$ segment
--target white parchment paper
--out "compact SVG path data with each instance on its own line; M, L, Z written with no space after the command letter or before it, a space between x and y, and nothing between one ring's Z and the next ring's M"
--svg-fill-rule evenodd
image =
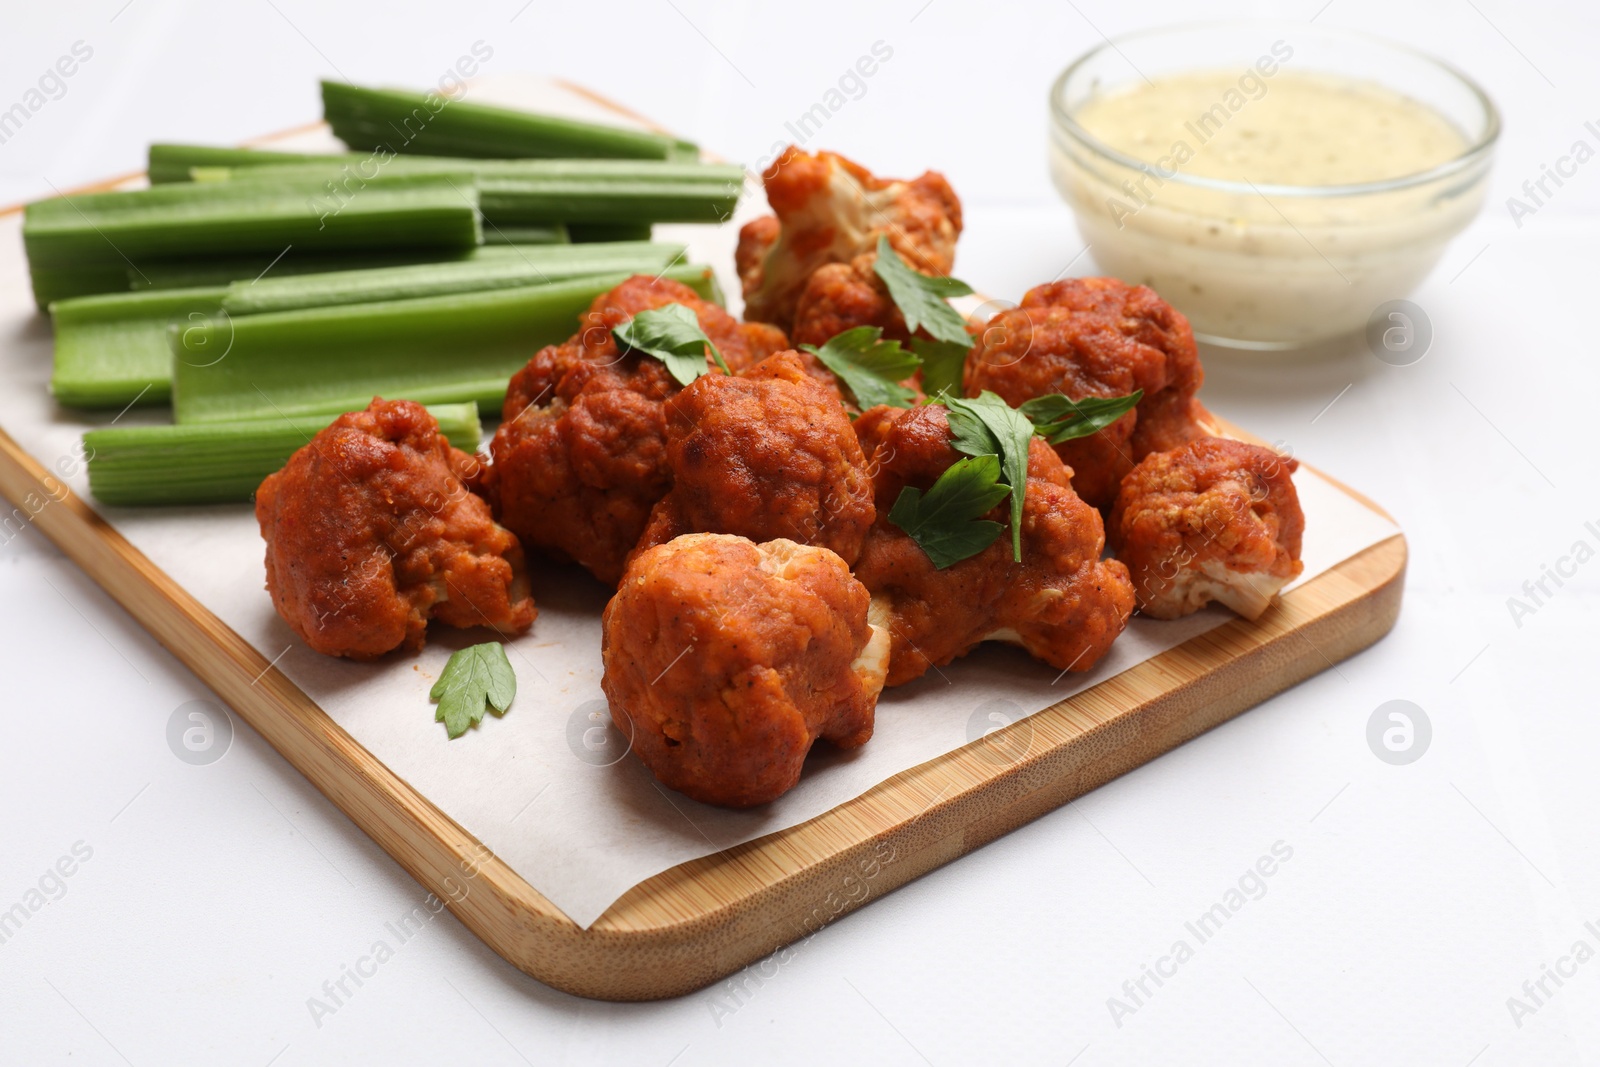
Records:
M610 723L600 688L600 614L607 592L578 570L535 564L534 590L540 613L532 632L506 646L520 685L512 710L449 743L426 695L451 652L484 636L435 628L422 655L366 665L331 659L308 650L277 617L263 588L263 550L248 505L176 509L100 509L124 536L277 666L373 754L473 834L579 925L587 927L630 887L673 866L813 818L894 775L965 744L993 724L989 714L1031 714L1230 619L1218 608L1170 624L1136 618L1095 672L1065 676L1012 648L989 647L882 698L873 741L854 753L816 752L797 788L762 810L731 812L698 804L658 786ZM111 422L115 412L87 417L58 409L47 394L51 343L48 320L33 311L16 215L0 221L0 427L87 500L87 480L73 457L82 430ZM1397 531L1391 524L1304 468L1295 477L1307 519L1302 583ZM593 102L540 81L519 80L475 86L476 97L591 117L608 117ZM728 227L658 227L658 237L690 243L694 259L717 267L730 294L737 291L731 268L736 225L754 209L747 205ZM277 142L283 148L338 148L324 133ZM131 411L118 424L164 421L164 414Z

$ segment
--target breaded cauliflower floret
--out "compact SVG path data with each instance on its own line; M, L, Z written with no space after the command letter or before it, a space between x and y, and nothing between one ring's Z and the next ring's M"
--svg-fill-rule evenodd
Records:
M741 283L741 293L747 293L760 286L765 258L777 242L780 230L780 224L776 216L766 214L741 227L735 251L735 268Z
M677 303L694 310L702 329L735 371L749 365L776 346L786 347L782 333L767 325L741 323L676 281L637 276L598 298L582 318L580 331L567 342L542 349L510 382L500 427L490 445L494 463L484 482L501 520L530 546L537 546L555 558L575 560L606 584L615 584L655 505L672 484L666 461L663 403L681 389L660 360L634 352L621 353L610 331L639 312Z
M912 338L903 316L874 270L877 257L875 252L858 256L848 263L828 264L816 270L808 280L797 303L791 334L794 344L822 345L838 334L860 326L875 326L882 330L883 339L908 343Z
M970 396L990 389L1014 406L1039 396L1058 392L1072 399L1120 396L1144 390L1137 409L1096 434L1057 444L1057 452L1074 473L1074 488L1084 500L1101 509L1112 505L1123 476L1150 451L1176 447L1203 434L1198 420L1205 414L1193 397L1204 379L1188 320L1149 289L1106 278L1074 278L1037 287L1026 293L1020 306L1000 313L987 324L966 364L963 387Z
M1280 589L1304 569L1299 557L1305 520L1291 476L1298 462L1263 447L1221 438L1203 438L1172 451L1149 454L1124 480L1109 525L1113 548L1131 572L1141 612L1158 619L1175 619L1217 600L1248 619L1259 618Z
M869 621L869 594L836 553L780 539L761 544L733 535L690 534L638 554L603 614L603 686L618 728L632 739L632 749L662 783L704 803L743 808L771 801L798 783L807 753L819 738L843 748L856 748L869 740L888 655L883 631Z
M704 374L666 403L666 453L672 488L656 505L639 546L639 551L688 533L705 532L735 534L761 542L781 538L828 548L853 565L874 515L872 482L856 434L838 396L809 376L797 352L774 355L735 376Z
M461 477L479 465L475 459L450 447L427 409L413 402L373 400L367 410L341 415L263 481L256 494L255 513L264 539L267 586L279 615L313 650L368 661L397 648L420 651L430 617L458 627L486 626L508 636L528 630L535 616L517 537L493 521L488 504L466 488Z
M1101 560L1105 532L1100 515L1069 488L1070 473L1046 443L1035 437L1030 448L1028 485L1022 522L1022 561L1014 562L1010 536L1003 535L982 552L940 571L909 536L886 518L904 486L926 489L961 455L952 448L944 407L932 405L907 410L876 408L862 415L857 424L875 473L878 516L855 569L858 578L890 608L891 651L887 685L904 684L967 653L987 639L1018 644L1034 656L1062 670L1087 671L1097 663L1124 628L1135 604L1126 568L1116 560ZM1008 519L1008 505L1003 503L988 516L997 522Z
M960 202L942 175L931 171L909 181L878 178L859 165L832 152L806 153L791 145L763 174L767 197L779 224L759 218L742 229L736 260L741 277L748 319L775 324L787 331L793 323L797 303L814 271L830 263L844 264L875 249L880 234L911 267L924 273L946 275L953 265L955 246L962 227Z

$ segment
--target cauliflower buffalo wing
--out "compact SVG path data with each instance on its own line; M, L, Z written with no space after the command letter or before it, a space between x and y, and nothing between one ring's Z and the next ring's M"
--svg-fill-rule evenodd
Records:
M806 153L791 145L763 174L767 197L777 217L757 219L743 227L736 257L749 319L773 324L787 331L795 321L796 308L815 271L830 264L847 265L860 256L875 251L880 234L911 267L924 273L946 275L953 265L956 242L962 227L960 202L942 175L931 171L909 181L878 178L859 165L832 152ZM833 334L806 341L820 344Z
M1259 618L1279 590L1304 569L1299 559L1304 518L1291 476L1298 463L1265 448L1232 440L1205 437L1174 450L1150 454L1125 477L1108 525L1116 554L1130 569L1141 612L1159 619L1179 618L1216 599L1247 619Z
M883 338L908 343L912 338L903 315L895 305L885 285L875 272L876 252L870 252L858 256L849 262L828 264L813 272L802 291L796 306L791 333L794 344L822 345L839 333L861 326L875 326L881 329Z
M619 730L632 737L632 749L662 783L706 803L743 808L771 801L797 784L807 752L819 737L845 749L860 746L870 738L887 656L885 635L869 621L869 593L834 552L781 539L761 544L733 535L689 534L634 556L603 616L603 686Z
M1070 489L1070 474L1050 447L1036 437L1030 444L1028 484L1022 521L1022 561L1014 562L1010 537L1004 535L980 553L939 571L913 539L886 519L904 486L926 490L961 456L952 446L944 407L931 405L908 409L874 408L856 422L875 474L877 517L855 569L858 578L889 607L890 657L887 685L904 684L967 653L986 639L1019 644L1031 654L1060 669L1084 671L1093 667L1123 630L1135 604L1127 570L1119 561L1101 559L1105 533L1101 516ZM1005 504L989 516L999 522L1007 519Z
M1198 422L1204 412L1194 398L1203 377L1192 332L1186 319L1149 289L1106 278L1079 278L1050 283L1028 291L1019 307L1002 312L988 323L967 361L963 385L969 396L990 389L1014 406L1041 395L1060 393L1072 399L1121 396L1144 390L1137 409L1098 433L1056 445L1059 456L1073 471L1073 487L1084 500L1100 509L1112 505L1123 476L1149 452L1174 448L1204 434Z
M798 353L784 351L734 376L706 373L666 402L666 465L673 487L656 505L638 548L642 550L690 532L732 533L762 542L780 538L828 548L853 565L874 517L872 483L857 436L836 393L809 375Z
M484 485L502 521L528 545L537 546L556 558L575 560L608 585L620 579L625 558L638 542L654 505L670 489L663 404L681 388L659 360L632 351L621 353L611 330L640 312L675 303L689 307L731 368L738 370L788 345L782 333L769 325L740 323L677 281L637 276L598 298L581 320L582 329L566 343L545 347L510 381L501 425L491 444L493 463Z
M266 477L256 494L255 512L266 545L266 584L280 617L311 647L326 654L368 660L398 648L420 651L430 617L458 627L486 626L508 635L526 631L536 617L517 537L493 521L488 505L462 483L478 461L450 447L427 409L413 402L373 400L367 410L341 415L292 456L282 470Z

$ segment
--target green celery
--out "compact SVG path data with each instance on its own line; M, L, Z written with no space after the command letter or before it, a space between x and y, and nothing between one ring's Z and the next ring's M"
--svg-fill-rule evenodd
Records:
M654 274L683 259L683 245L637 243L610 244L482 247L464 261L278 277L277 267L269 277L222 286L100 295L57 302L52 308L55 331L55 368L51 387L59 403L72 407L115 408L137 401L141 404L164 403L171 397L172 359L166 328L175 321L187 327L232 316L340 304L365 303L540 284L577 277L625 272Z
M119 408L136 402L142 405L166 403L170 398L172 358L166 335L170 322L190 324L218 314L227 289L214 287L84 297L56 302L51 309L55 335L54 365L50 388L57 401L65 406L87 408Z
M649 241L652 236L652 226L646 223L603 224L585 223L578 223L567 226L570 240L574 243L637 241Z
M296 153L254 148L243 148L166 143L150 144L148 151L147 176L152 185L191 181L191 168L244 167L261 164L270 165L317 163L340 161L357 162L368 157L366 153L331 154L327 153Z
M129 289L128 271L125 265L52 268L30 265L31 287L38 307L44 311L55 301L100 293L125 291Z
M23 234L30 265L35 268L122 268L138 274L140 261L191 255L277 254L297 246L302 252L395 249L466 249L482 243L476 192L469 175L442 174L381 176L333 193L321 183L291 183L278 180L175 184L134 191L84 194L36 202L25 210Z
M249 501L263 479L283 466L290 456L330 423L327 414L297 418L273 418L220 424L113 427L89 431L83 436L91 492L101 504L124 506L184 505ZM472 402L429 407L451 445L468 452L476 451L481 439L478 409Z
M326 80L322 84L324 115L336 135L356 150L387 148L395 152L486 158L611 158L656 159L682 158L695 147L666 135L452 99L435 94L366 88Z
M560 224L520 226L496 226L486 223L484 233L486 246L542 245L571 243L573 239L567 226ZM649 226L643 226L641 235L639 226L630 230L627 236L617 239L629 241L649 241L651 235Z
M394 301L239 316L191 329L170 328L168 338L175 354L173 403L178 423L215 422L274 415L295 416L342 411L365 403L372 395L401 396L429 404L474 400L498 410L510 377L542 346L568 339L593 299L630 276L624 272L545 285ZM675 266L661 275L689 284L709 299L719 295L711 272L703 267Z
M523 225L560 222L570 224L643 224L680 222L716 224L730 219L737 204L740 186L720 179L662 182L646 177L636 181L591 182L583 179L480 177L478 187L484 217L499 225Z
M609 244L557 245L538 247L498 246L496 251L513 253L486 256L465 262L417 265L266 279L231 284L221 307L231 315L252 314L322 306L411 299L456 293L538 285L591 275L621 272L654 274L683 259L686 249L681 245L634 242Z
M150 180L164 183L223 177L233 173L267 167L311 170L313 174L345 172L353 176L370 178L382 174L408 173L469 172L481 178L562 178L587 181L696 180L741 183L745 177L743 168L735 164L701 162L697 159L632 160L628 159L540 158L499 159L447 157L380 152L292 153L265 149L224 147L168 143L151 146L149 156Z
M570 243L564 227L532 227L516 231L517 241L498 241L493 230L485 230L486 245L464 250L423 250L395 253L309 254L298 256L291 252L274 261L270 256L205 258L153 261L143 264L140 273L132 279L131 290L138 291L205 286L224 286L232 282L254 279L269 274L273 278L414 265L468 261L515 252L510 246L541 246Z
M627 160L483 160L466 163L449 159L401 156L382 160L372 157L353 162L334 156L318 162L259 163L241 167L195 167L190 174L200 184L234 180L277 180L312 183L320 179L340 186L370 181L372 175L461 174L463 166L472 174L486 223L499 226L558 223L584 223L721 222L730 217L742 192L744 171L737 165Z

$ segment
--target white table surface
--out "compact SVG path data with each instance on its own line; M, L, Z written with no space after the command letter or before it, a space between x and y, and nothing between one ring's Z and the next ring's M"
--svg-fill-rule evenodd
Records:
M525 978L444 913L403 945L384 926L423 899L420 887L246 727L218 763L193 767L172 755L167 720L185 701L216 698L33 530L0 546L7 740L0 748L0 912L23 900L74 846L91 857L45 888L57 897L0 945L0 1064L361 1063L995 1063L1556 1064L1600 1062L1600 958L1562 964L1580 940L1600 952L1600 731L1595 698L1600 562L1588 562L1518 625L1506 602L1581 541L1600 549L1600 480L1595 473L1595 239L1600 236L1600 162L1589 163L1518 229L1504 201L1581 138L1599 148L1598 9L1574 2L1302 3L814 3L766 9L707 0L642 0L638 3L320 4L297 0L99 0L82 4L10 3L0 46L0 110L81 40L94 54L0 149L0 203L139 167L152 139L227 143L316 116L316 77L423 86L481 40L495 51L484 72L538 71L583 81L734 158L756 159L877 40L894 55L816 140L892 175L941 168L963 196L969 216L957 272L987 292L1011 295L1062 270L1083 247L1044 175L1044 92L1055 71L1106 33L1186 19L1262 13L1370 29L1444 55L1483 80L1508 117L1489 205L1416 295L1436 329L1429 356L1409 368L1381 364L1358 342L1311 362L1211 357L1204 398L1217 411L1365 491L1396 514L1412 544L1405 608L1395 632L1373 648L1161 759L834 924L756 976L662 1004L616 1005L573 999ZM1416 763L1392 767L1368 750L1367 719L1392 699L1415 701L1432 721L1432 745ZM1293 854L1206 944L1185 930L1279 842ZM307 1001L384 939L395 953L333 1013L314 1018ZM1182 937L1195 953L1120 1019L1107 1004ZM1522 988L1559 964L1574 975L1533 994Z

